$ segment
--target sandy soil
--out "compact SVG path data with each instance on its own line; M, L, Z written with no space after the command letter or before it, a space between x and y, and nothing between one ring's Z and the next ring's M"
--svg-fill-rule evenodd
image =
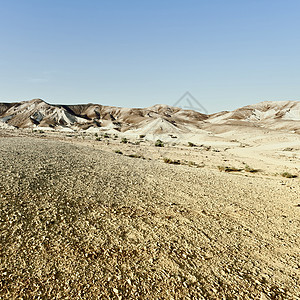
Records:
M126 144L121 143L121 137L102 138L98 142L93 135L69 135L0 131L0 297L4 299L22 298L107 299L298 299L300 292L300 220L300 193L299 178L288 179L279 175L283 170L299 175L299 157L298 136L270 136L259 143L259 136L240 142L237 135L228 137L214 132L210 138L194 141L198 147L186 147L187 140L167 144L161 148L155 147L153 141L142 141L137 145L135 139ZM240 167L240 172L227 173L217 170L219 165ZM171 165L163 162L164 157L180 161L181 165ZM261 170L256 173L244 172L245 164ZM141 158L128 157L129 154L141 155ZM119 149L123 154L113 153Z

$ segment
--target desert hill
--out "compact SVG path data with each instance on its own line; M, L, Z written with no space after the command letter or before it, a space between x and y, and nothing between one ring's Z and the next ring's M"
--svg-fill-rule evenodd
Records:
M105 106L97 104L67 105L52 105L40 99L34 99L29 101L24 101L16 103L0 103L0 128L41 128L51 130L68 130L72 131L85 130L106 130L142 134L149 133L153 134L174 133L182 133L195 132L199 129L206 130L220 124L230 126L235 125L258 127L285 130L297 132L300 130L300 101L267 101L256 104L243 107L230 112L222 112L209 115L204 114L191 110L186 110L179 108L166 105L156 105L146 108L125 108L109 106Z
M215 114L210 116L209 122L215 124L229 124L236 125L240 124L250 126L257 126L269 128L273 129L294 130L299 130L300 126L300 101L265 101L257 104L245 106L246 107L239 108L231 112L223 112Z
M174 127L191 124L197 128L198 124L209 117L198 112L185 110L164 105L157 105L147 108L142 109L138 108L122 108L92 104L76 105L52 105L47 103L40 99L34 99L30 101L24 101L17 103L4 103L0 104L0 122L5 124L19 128L49 127L59 129L63 127L67 127L74 130L103 127L107 129L113 129L119 131L125 131L140 128L147 125L155 120L161 120L168 127Z

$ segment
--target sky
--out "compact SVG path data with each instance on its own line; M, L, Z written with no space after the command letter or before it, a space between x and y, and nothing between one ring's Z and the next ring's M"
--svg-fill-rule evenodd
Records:
M40 98L49 103L60 104L97 103L105 105L128 107L147 107L158 103L172 105L188 90L210 113L228 110L263 101L300 100L300 0L175 0L43 0L0 0L0 102L13 102Z

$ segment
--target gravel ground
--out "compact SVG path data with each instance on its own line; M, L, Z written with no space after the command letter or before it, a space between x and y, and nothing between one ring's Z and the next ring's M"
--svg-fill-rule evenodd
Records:
M300 196L299 179L265 178L246 177L238 174L220 173L216 170L200 169L165 164L161 162L132 158L87 147L55 141L24 137L1 137L0 145L0 298L49 299L264 299L298 299L300 292L300 244Z

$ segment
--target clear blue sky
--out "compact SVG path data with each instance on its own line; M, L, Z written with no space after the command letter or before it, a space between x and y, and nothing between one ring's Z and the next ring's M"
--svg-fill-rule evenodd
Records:
M294 0L142 0L0 0L0 102L9 102L41 98L50 103L86 103L90 102L116 106L143 107L159 103L172 105L185 91L189 91L211 112L231 109L265 100L300 100L300 0Z

